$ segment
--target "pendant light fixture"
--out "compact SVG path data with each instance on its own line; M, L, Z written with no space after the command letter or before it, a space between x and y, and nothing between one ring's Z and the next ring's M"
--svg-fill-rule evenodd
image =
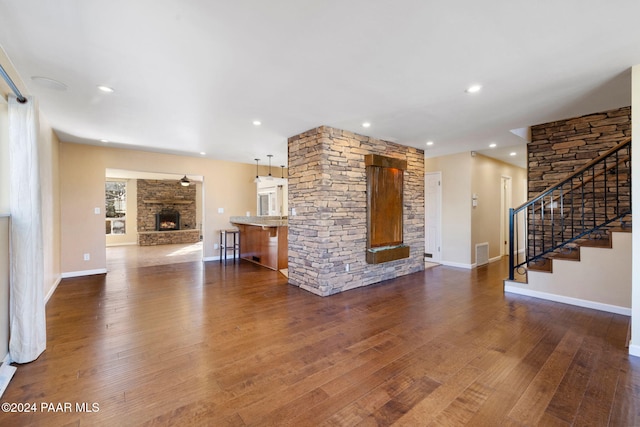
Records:
M256 176L254 180L254 183L258 183L262 180L260 180L258 171L259 169L259 158L255 158L254 160L256 161Z
M271 171L271 158L274 156L270 154L266 156L269 158L269 171L268 175L267 180L273 180L272 174Z
M180 180L180 185L186 187L188 187L190 184L190 182L186 175L181 179Z

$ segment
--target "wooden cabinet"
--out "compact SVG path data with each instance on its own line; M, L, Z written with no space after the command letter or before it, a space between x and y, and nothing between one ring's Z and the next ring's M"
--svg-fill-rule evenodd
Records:
M276 270L284 269L288 267L288 226L272 226L241 224L233 224L237 226L240 232L240 254L241 258L261 265Z

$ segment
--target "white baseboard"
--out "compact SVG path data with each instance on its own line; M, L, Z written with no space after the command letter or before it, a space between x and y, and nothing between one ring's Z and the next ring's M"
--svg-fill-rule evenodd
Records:
M461 268L468 269L473 269L475 264L465 264L461 263L444 261L440 261L441 264L445 266Z
M505 292L538 298L551 301L577 306L602 311L623 315L631 316L631 309L623 307L617 306L586 300L554 294L527 289L516 286L510 285L505 280L504 289Z
M106 274L107 273L107 269L105 268L101 268L103 269L86 270L82 271L68 272L62 273L61 277L64 279L65 278L69 278L86 276L102 274Z
M502 256L498 256L489 259L487 264L483 264L480 266L487 265L494 262L499 261L502 259ZM477 263L473 263L470 268L473 269L477 268L478 267Z
M500 255L489 259L489 263L491 263L499 261L502 259L502 255Z
M62 277L58 277L56 281L54 283L45 297L45 306L57 288L61 281Z
M629 344L629 354L633 356L640 357L640 345Z
M122 243L110 243L106 244L106 247L110 247L125 246L136 246L139 244L136 242L124 242Z

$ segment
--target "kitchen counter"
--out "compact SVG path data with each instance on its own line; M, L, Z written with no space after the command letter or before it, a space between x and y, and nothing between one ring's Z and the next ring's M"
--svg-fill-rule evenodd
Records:
M240 230L240 257L244 259L274 270L286 269L288 266L288 226L286 218L276 217L231 217L230 222Z
M234 216L230 218L230 222L236 225L240 224L268 227L288 226L288 222L287 217L271 216Z

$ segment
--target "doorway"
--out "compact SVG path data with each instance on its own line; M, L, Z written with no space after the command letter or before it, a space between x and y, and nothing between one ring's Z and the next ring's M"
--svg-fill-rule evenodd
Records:
M170 264L203 260L202 226L204 222L203 195L204 187L203 176L188 175L189 186L182 183L183 175L112 169L106 169L105 174L106 258L107 272L127 268ZM182 213L172 228L166 230L158 229L158 212L162 213L167 206ZM110 183L118 184L115 193Z
M500 192L501 196L501 212L500 216L501 226L500 225L501 235L500 239L501 243L501 248L500 255L504 256L509 254L509 210L512 206L512 186L511 177L507 176L501 176L501 188Z

